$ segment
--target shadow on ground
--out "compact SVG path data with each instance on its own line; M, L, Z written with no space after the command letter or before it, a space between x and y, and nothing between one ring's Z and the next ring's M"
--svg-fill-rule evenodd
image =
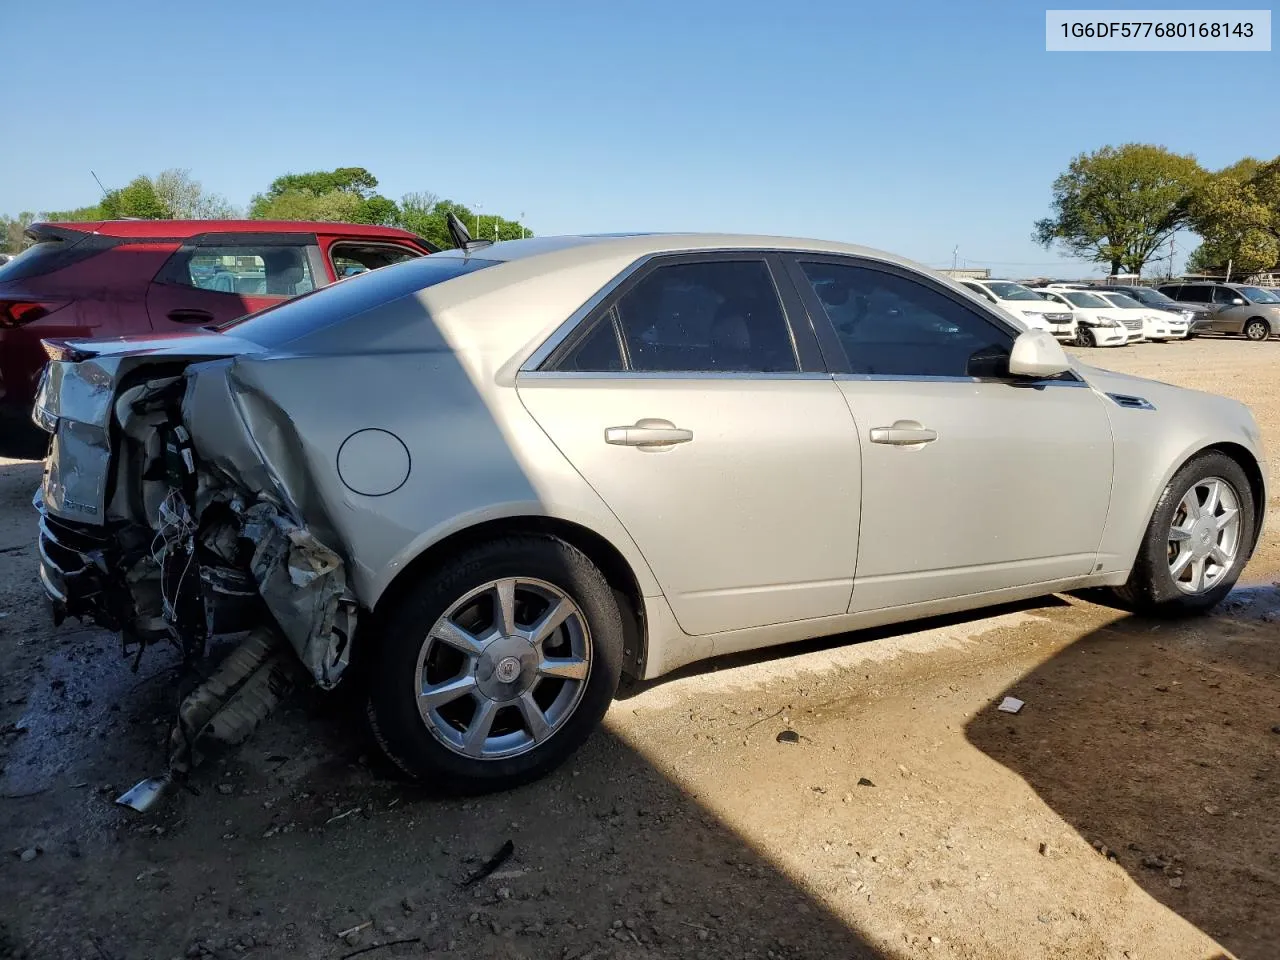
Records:
M1280 627L1272 618L1280 606L1280 590L1262 586L1233 593L1225 615L1179 623L1158 622L1127 616L1082 638L1010 686L1006 692L1027 702L1017 716L983 710L965 728L970 742L1021 777L1086 840L1104 847L1147 893L1243 958L1280 956L1280 820L1276 818L1280 760Z

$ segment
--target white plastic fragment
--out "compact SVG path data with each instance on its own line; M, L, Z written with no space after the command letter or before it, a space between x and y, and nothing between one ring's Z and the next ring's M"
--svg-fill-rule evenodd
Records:
M1011 696L1006 696L998 706L998 710L1004 712L1014 714L1018 713L1024 705L1024 701Z

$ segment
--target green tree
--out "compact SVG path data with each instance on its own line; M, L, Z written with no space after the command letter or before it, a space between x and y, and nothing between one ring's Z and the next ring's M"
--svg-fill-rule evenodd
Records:
M1189 198L1204 178L1204 172L1193 156L1176 154L1159 145L1127 144L1078 155L1053 183L1053 215L1036 222L1034 239L1047 248L1057 244L1075 256L1110 265L1112 274L1124 270L1138 273L1176 230L1187 223Z
M137 177L124 187L109 191L102 201L100 207L106 219L134 218L141 219L171 219L175 216L172 210L156 191L154 183L149 177L143 175Z
M1203 271L1220 269L1230 263L1233 275L1246 275L1280 265L1280 157L1264 163L1253 158L1247 158L1214 174L1196 190L1189 204L1190 223L1204 241L1187 263L1192 269Z
M84 222L106 219L102 207L98 204L67 210L42 212L37 219L52 222Z
M398 220L398 208L394 201L374 192L379 182L367 169L360 167L346 167L333 170L284 175L276 178L264 193L255 195L251 201L249 215L257 219L344 221L373 224L392 224Z
M9 253L19 253L25 246L24 230L35 220L35 214L31 212L22 212L16 217L0 216L0 252Z
M510 240L533 235L522 223L495 215L478 215L465 206L449 200L440 200L436 195L427 193L411 193L404 196L399 205L399 217L395 225L415 233L442 249L452 248L454 244L447 225L447 215L451 212L458 216L474 239L499 240Z

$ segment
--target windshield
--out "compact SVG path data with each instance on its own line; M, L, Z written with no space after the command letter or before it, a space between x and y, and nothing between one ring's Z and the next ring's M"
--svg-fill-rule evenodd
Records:
M1157 290L1144 288L1140 290L1135 290L1131 293L1127 294L1137 300L1144 304L1157 307L1163 309L1171 305L1175 307L1177 302Z
M1015 301L1042 301L1041 297L1028 288L1019 284L1010 282L987 282L984 286L1000 299Z
M1106 308L1110 305L1104 300L1096 295L1082 292L1072 292L1064 295L1074 306L1089 308Z
M431 255L412 259L366 272L309 292L232 321L210 328L218 332L225 332L269 348L274 348L418 291L492 265L498 262L469 257Z
M1107 293L1104 298L1117 307L1128 309L1142 309L1142 304L1130 297L1123 294L1113 293Z
M1247 286L1243 286L1238 289L1250 300L1255 303L1264 304L1280 304L1280 297L1259 287Z

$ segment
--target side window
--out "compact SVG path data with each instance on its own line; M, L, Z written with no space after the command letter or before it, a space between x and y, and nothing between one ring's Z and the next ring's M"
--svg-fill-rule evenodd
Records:
M597 319L585 339L580 340L556 366L559 370L606 371L622 369L641 372L796 372L800 366L769 269L762 260L727 261L702 261L658 267L644 276Z
M1210 288L1200 285L1188 285L1180 288L1177 299L1183 301L1201 303L1210 303L1212 299Z
M157 279L161 282L189 286L202 290L244 296L276 296L291 297L314 290L314 282L305 246L271 245L260 246L242 245L220 247L203 245L195 247L183 247L168 261Z
M1238 292L1230 288L1224 287L1212 287L1213 299L1213 303L1221 305L1231 305L1233 300L1238 299L1242 299L1242 295Z
M344 242L334 244L329 250L337 280L384 266L421 256L420 252L399 245L383 243L363 243Z
M897 274L858 266L817 262L801 262L801 266L838 335L854 374L895 376L1006 377L1013 336L972 309L921 283Z

